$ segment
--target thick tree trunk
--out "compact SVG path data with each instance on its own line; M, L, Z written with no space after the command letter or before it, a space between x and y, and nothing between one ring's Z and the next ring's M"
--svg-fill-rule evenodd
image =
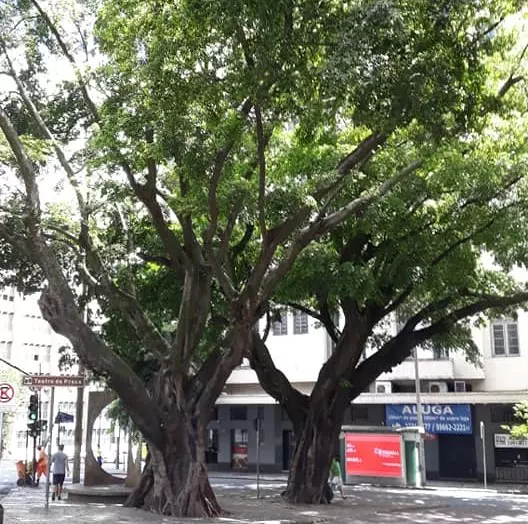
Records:
M303 426L295 432L296 441L294 454L290 469L287 489L283 494L288 501L295 503L313 504L328 503L332 500L333 494L328 482L330 465L333 457L337 450L338 441L344 410L334 408L332 413L327 410L314 408L312 404L306 417ZM316 403L320 406L325 404Z
M175 434L167 435L165 449L158 449L149 445L149 457L138 484L125 505L132 507L137 507L160 514L181 517L215 517L220 516L224 513L219 505L209 482L201 440L195 440L195 431L185 431L183 427Z

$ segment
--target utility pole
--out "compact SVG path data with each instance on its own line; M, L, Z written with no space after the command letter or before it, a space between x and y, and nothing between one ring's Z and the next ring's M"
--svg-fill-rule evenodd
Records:
M73 457L72 480L72 484L80 483L81 463L82 434L83 428L83 415L84 405L83 401L84 397L84 387L79 387L77 390L75 423L74 436L74 453ZM84 375L84 367L79 363L79 375Z
M418 347L414 347L414 352L415 383L416 395L417 416L418 434L418 438L417 442L418 450L418 466L419 474L417 480L417 487L424 487L426 483L425 456L424 447L424 436L425 432L423 416L423 408L421 400L421 387L419 371L418 351Z
M116 460L115 458L116 469L120 469L120 437L121 429L118 422L116 421L117 434L116 439Z

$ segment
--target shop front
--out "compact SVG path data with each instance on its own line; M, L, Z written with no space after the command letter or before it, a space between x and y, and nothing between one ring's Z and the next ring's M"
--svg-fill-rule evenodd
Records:
M497 433L494 436L495 474L497 482L503 482L524 483L528 482L528 438L515 438L509 434Z
M431 480L440 478L447 479L475 479L477 474L475 440L473 433L473 423L472 408L470 404L434 404L426 403L422 405L425 430L425 453L427 478ZM418 425L416 404L386 404L385 409L386 426L394 428L414 427Z

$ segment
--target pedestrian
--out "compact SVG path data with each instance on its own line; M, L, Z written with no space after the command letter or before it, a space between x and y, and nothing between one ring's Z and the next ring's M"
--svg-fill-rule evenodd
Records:
M101 449L98 445L97 450L97 455L96 459L99 466L102 467L103 463L102 452L101 453Z
M36 482L38 486L40 479L43 474L46 476L48 475L48 457L44 449L39 445L37 448L39 454L36 466Z
M333 490L338 489L343 499L346 498L344 494L342 475L340 462L338 457L334 457L331 464L330 473L330 482Z
M64 451L64 445L60 444L58 447L58 451L51 457L51 465L53 468L53 484L52 499L54 502L56 495L59 501L62 495L64 481L67 473L69 476L69 467L68 458Z

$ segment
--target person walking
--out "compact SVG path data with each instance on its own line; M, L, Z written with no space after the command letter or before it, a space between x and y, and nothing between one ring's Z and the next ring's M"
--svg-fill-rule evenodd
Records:
M344 493L342 476L341 467L340 463L337 457L334 457L331 464L330 473L330 478L331 476L330 482L333 489L338 489L343 499L346 499Z
M61 500L63 490L63 486L66 474L69 474L69 467L68 458L64 451L64 445L61 443L58 447L58 451L51 457L51 465L53 468L53 476L52 501L54 501L57 495L58 500Z
M38 446L37 448L39 455L36 465L36 482L38 486L40 479L43 474L46 476L48 475L48 457L45 451L42 446Z
M97 455L96 459L99 466L102 467L103 463L102 452L101 453L101 449L98 445L97 450Z

